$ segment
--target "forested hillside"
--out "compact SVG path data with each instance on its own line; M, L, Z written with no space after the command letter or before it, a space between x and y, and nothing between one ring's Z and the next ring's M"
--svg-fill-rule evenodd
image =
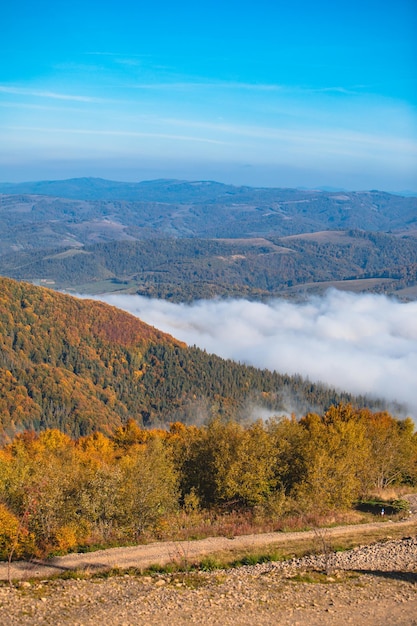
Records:
M159 237L250 238L274 235L279 237L325 230L340 230L361 229L374 232L412 231L417 229L417 198L406 198L376 191L332 193L291 189L261 189L221 185L217 183L192 183L173 181L169 184L156 181L138 184L133 197L129 193L129 184L118 184L117 193L110 195L98 193L93 200L88 192L95 185L80 184L76 198L65 194L65 181L58 185L48 184L54 189L62 191L61 197L52 195L37 195L46 185L32 185L30 195L16 191L22 186L2 187L11 191L0 196L0 253L22 250L31 250L56 246L79 246L101 241L138 239Z
M115 241L73 248L14 253L0 257L0 272L13 278L34 281L53 281L53 286L86 293L122 291L180 301L219 296L245 296L258 298L281 295L290 291L316 285L324 289L341 280L352 290L394 293L417 284L417 237L355 231L331 231L287 237L212 240L195 238L146 239L139 241Z
M155 425L177 420L194 423L203 421L214 415L230 418L253 418L253 407L262 407L272 413L295 410L305 412L311 406L321 409L342 401L373 405L371 401L311 383L296 376L285 376L227 361L196 348L190 348L118 309L93 301L83 301L46 289L2 278L0 282L0 434L5 438L24 428L39 430L55 427L75 437L99 430L106 432L132 418L142 425Z

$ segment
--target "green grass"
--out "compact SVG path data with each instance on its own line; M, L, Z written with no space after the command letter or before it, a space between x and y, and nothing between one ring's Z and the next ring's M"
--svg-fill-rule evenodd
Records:
M202 559L199 564L199 568L203 571L208 572L220 569L222 569L224 565L224 563L218 559L209 556Z
M270 562L286 560L281 552L272 552L262 553L252 552L234 561L230 565L233 567L238 567L248 565L255 565Z

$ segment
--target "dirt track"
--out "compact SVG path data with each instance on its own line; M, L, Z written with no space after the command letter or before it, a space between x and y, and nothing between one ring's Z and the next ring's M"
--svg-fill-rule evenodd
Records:
M132 567L143 570L154 564L164 565L172 561L191 562L217 552L228 551L233 551L237 549L258 549L268 546L275 546L278 550L280 545L287 544L300 538L311 539L317 538L317 530L291 533L268 533L240 536L232 538L216 537L193 541L169 542L160 542L144 545L129 547L123 547L97 551L85 554L71 554L46 560L21 561L12 563L10 574L13 580L24 580L30 578L45 578L71 570L85 570L96 571L114 568L127 569ZM382 526L380 521L375 523L344 526L325 529L327 542L357 532L372 531ZM395 527L406 526L412 520L417 519L417 494L406 496L410 504L410 520L402 522L395 522ZM0 580L8 580L9 575L7 563L0 562Z
M46 578L70 570L88 570L92 572L114 568L126 569L130 568L145 569L154 564L164 565L172 561L191 562L217 552L228 551L233 551L237 549L258 549L268 546L273 546L279 549L280 545L288 544L301 538L306 539L317 539L317 531L305 531L289 533L268 533L238 536L234 538L216 537L193 541L169 542L160 542L130 547L123 547L97 551L85 554L71 554L46 560L22 561L12 563L11 570L11 578L15 580L24 580L30 578ZM372 531L381 527L381 523L364 524L344 526L326 529L326 541L358 532ZM0 565L0 580L8 580L8 566L3 561ZM397 528L402 526L407 527L410 521L394 523Z

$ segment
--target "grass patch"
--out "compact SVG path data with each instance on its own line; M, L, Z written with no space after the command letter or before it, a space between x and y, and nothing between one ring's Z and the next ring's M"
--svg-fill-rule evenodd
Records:
M310 583L315 583L326 584L330 582L336 582L336 580L332 577L327 576L324 572L314 571L307 572L300 572L295 575L290 577L289 580L293 582Z
M194 571L175 576L170 582L172 584L176 586L182 586L189 589L198 589L213 583L213 578L212 577L208 578L204 573L198 571ZM214 580L217 584L221 584L225 577L216 577Z
M91 570L83 569L76 569L74 570L68 570L59 574L52 576L51 579L72 580L78 580L91 578L92 575ZM96 572L97 577L99 572Z
M264 553L252 552L240 558L233 561L230 565L233 567L237 567L251 565L255 565L270 562L286 560L285 559L282 554L276 551Z
M220 569L222 569L224 565L222 561L218 559L209 556L202 559L199 564L199 567L202 571L209 572Z
M188 571L190 568L190 566L173 561L163 565L159 564L152 564L143 571L143 575L164 574L171 574Z

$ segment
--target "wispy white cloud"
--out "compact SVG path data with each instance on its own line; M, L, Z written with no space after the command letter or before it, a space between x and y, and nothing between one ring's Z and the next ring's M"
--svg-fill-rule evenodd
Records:
M90 129L62 128L42 127L6 126L2 128L15 131L27 131L43 133L47 133L84 135L132 137L154 138L207 143L212 144L225 144L226 142L209 138L186 135L177 135L166 133L131 131L118 130Z
M286 90L285 86L270 84L247 83L231 82L219 82L184 80L186 81L176 81L137 83L130 85L133 89L156 90L171 90L187 91L199 89L218 90L226 89L231 90L236 90L259 91L263 92L267 91L276 92Z
M76 105L70 106L72 105L65 106L60 104L56 105L50 104L36 104L32 102L21 102L14 100L1 102L0 100L0 107L14 110L23 109L21 110L42 111L51 111L58 112L75 113L79 111Z
M319 88L315 88L304 85L292 85L273 83L265 83L230 81L215 81L189 77L182 80L169 80L149 82L139 82L131 84L130 87L137 89L156 90L180 90L178 91L203 89L221 91L221 90L263 92L273 92L288 95L331 94L336 94L348 96L356 96L366 94L366 88L357 86L348 88L346 87L335 85Z
M324 184L337 178L362 175L365 170L369 172L369 182L352 183L361 187L381 187L388 177L411 180L417 170L417 133L413 128L414 112L405 105L386 99L382 102L370 99L362 92L356 96L344 87L332 86L315 89L279 84L257 84L235 81L212 81L198 78L149 82L144 78L143 83L126 84L121 72L106 74L106 87L100 81L100 71L96 82L94 72L71 94L61 87L0 85L0 104L3 108L3 130L10 133L1 140L10 142L9 152L21 149L26 141L26 152L38 142L39 157L55 159L58 153L76 151L76 137L81 137L79 151L86 155L97 155L101 150L110 155L143 156L147 153L177 159L174 143L179 141L180 151L191 163L199 159L222 166L244 162L283 169L289 167L317 172L317 184ZM120 60L129 61L130 56L108 52L95 55L112 57L111 67ZM389 187L399 189L413 184L402 182ZM140 56L131 55L134 63L141 63ZM153 73L146 67L147 76ZM37 133L43 133L41 142ZM111 99L114 93L120 98ZM298 184L306 184L301 178Z
M404 403L413 417L417 419L417 400L415 390L415 373L417 369L417 302L404 303L379 295L358 295L330 290L323 298L312 298L301 305L278 299L265 303L242 300L218 301L199 301L192 304L176 304L134 296L111 295L99 296L101 300L137 315L146 322L192 345L197 345L221 356L283 373L299 374L357 394L368 394Z
M52 99L59 100L65 100L88 103L97 103L106 101L105 99L82 95L60 93L46 90L39 90L19 87L0 85L0 93L4 93L8 94Z
M150 54L137 54L129 53L127 56L125 52L99 51L90 51L83 54L90 56L103 56L123 58L150 58L153 56Z
M263 142L265 152L272 143L274 148L278 153L280 144L284 144L290 152L300 152L303 157L307 157L310 150L319 151L322 158L329 154L355 157L361 159L365 157L370 153L378 160L386 158L392 159L393 154L401 154L402 160L408 156L417 158L417 142L412 139L384 134L349 131L341 128L313 128L309 127L297 128L288 128L268 126L259 126L231 123L220 123L185 119L165 118L159 118L158 123L190 129L198 129L225 138L229 135Z

